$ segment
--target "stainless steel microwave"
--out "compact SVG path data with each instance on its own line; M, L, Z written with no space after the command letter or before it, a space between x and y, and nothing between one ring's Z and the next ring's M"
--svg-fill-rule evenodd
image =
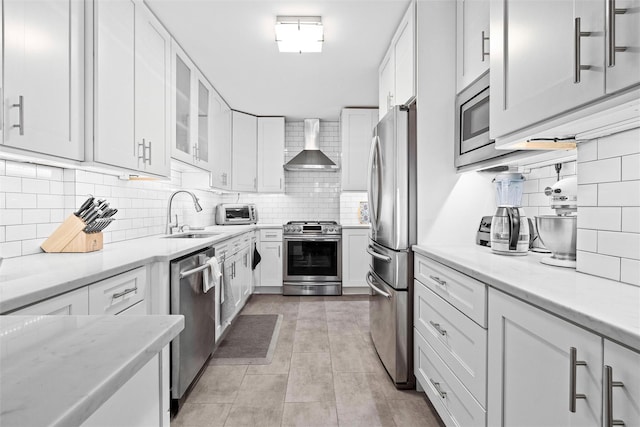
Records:
M456 98L456 122L455 145L455 166L459 168L468 165L506 155L514 151L496 150L494 142L489 135L490 114L489 71L462 91Z
M258 216L257 209L255 204L217 204L215 219L217 225L230 225L255 224L258 220Z

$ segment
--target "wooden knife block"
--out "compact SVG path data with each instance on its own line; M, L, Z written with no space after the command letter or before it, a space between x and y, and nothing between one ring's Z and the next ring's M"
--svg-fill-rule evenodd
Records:
M101 232L88 234L82 231L87 225L82 220L74 215L70 215L45 241L40 247L47 253L82 253L100 250L103 248L103 235Z

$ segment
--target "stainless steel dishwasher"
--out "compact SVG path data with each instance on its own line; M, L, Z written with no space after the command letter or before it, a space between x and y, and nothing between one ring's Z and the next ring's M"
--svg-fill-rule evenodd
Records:
M215 320L215 297L217 289L212 288L207 292L203 293L203 271L207 266L206 261L215 255L214 247L209 247L202 250L174 260L170 263L170 314L182 314L186 320L184 330L171 342L171 386L172 412L177 412L182 404L187 391L197 380L202 372L214 346L216 325Z

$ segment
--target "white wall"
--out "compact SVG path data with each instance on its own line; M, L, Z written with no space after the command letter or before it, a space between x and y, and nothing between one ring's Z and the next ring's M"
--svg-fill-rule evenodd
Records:
M607 137L578 144L578 211L577 270L586 273L640 286L640 128Z
M491 181L493 174L471 172L457 174L454 166L454 119L456 62L455 51L456 5L454 1L417 1L417 65L418 75L417 98L418 141L417 152L418 210L418 243L448 245L475 243L475 233L482 216L494 214L495 205Z

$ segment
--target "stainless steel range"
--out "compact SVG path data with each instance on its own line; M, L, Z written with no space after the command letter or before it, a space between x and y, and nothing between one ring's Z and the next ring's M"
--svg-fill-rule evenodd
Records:
M335 221L291 221L283 226L284 255L283 270L283 295L342 295L342 233L341 226Z

